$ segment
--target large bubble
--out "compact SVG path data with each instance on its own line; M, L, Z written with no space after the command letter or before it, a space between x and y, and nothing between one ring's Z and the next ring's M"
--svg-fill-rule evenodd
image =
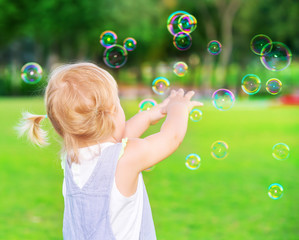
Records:
M227 157L228 153L228 146L226 142L222 141L217 141L213 143L211 147L212 151L211 149L211 155L216 159L223 159Z
M283 194L283 189L282 185L281 185L277 183L274 183L270 185L268 189L268 196L273 199L276 200L281 198Z
M253 74L248 74L243 77L241 85L243 91L248 94L251 95L256 94L261 88L261 81L259 77L257 75Z
M284 143L278 143L274 145L272 149L272 155L275 159L280 160L284 160L288 158L289 156L290 149L289 149L288 145L287 145Z
M269 79L266 83L266 88L267 92L273 95L275 95L281 92L282 88L282 84L280 80L275 78L273 78Z
M152 99L145 99L141 101L139 105L140 112L142 111L146 111L150 109L156 105L157 105L156 101Z
M263 34L259 34L255 36L254 36L251 41L250 43L250 47L253 52L258 55L262 55L262 50L264 46L270 43L271 45L272 41L268 36L267 36ZM264 50L267 52L271 50L271 47L269 46L270 48Z
M173 70L176 75L180 77L186 76L184 75L186 74L188 69L188 65L184 62L180 61L181 62L176 62L173 67Z
M103 55L103 59L106 65L112 68L119 68L123 66L126 63L127 59L127 50L122 46L116 44L106 48Z
M262 63L268 70L275 71L280 71L285 69L290 65L292 57L292 54L289 48L284 44L280 42L273 42L265 45L262 50L260 59ZM268 50L271 49L270 51Z
M128 37L130 38L126 38L123 43L124 48L128 51L132 51L136 49L137 43L137 42L134 38Z
M177 34L177 33L182 31L179 27L179 21L180 17L187 14L188 16L188 13L184 11L176 11L169 16L167 20L167 27L169 32L173 35Z
M43 73L42 67L38 64L34 62L29 62L22 67L21 72L21 77L24 82L30 84L35 84L39 82L41 80L42 76L42 71Z
M216 40L213 40L209 42L207 46L207 49L209 53L213 55L217 55L221 52L222 48L222 46L220 42Z
M113 45L116 44L117 39L117 35L112 31L111 31L107 30L109 31L105 31L101 34L100 39L100 41L101 45L105 47L105 48Z
M202 119L202 115L203 115L201 110L200 110L196 108L192 109L192 110L189 115L190 119L194 122L197 122L201 120Z
M223 111L231 109L234 104L235 100L234 94L230 91L227 89L219 89L214 92L212 96L213 101L213 105L214 105L216 109Z
M178 50L183 51L187 50L191 47L192 43L192 39L190 35L187 33L183 32L180 32L175 35L174 34L173 43L174 45Z
M199 156L197 154L191 153L193 154L190 154L186 157L185 162L186 167L191 170L195 170L199 168L201 160Z
M181 31L185 32L190 34L191 33L196 29L197 25L197 21L195 17L189 14L185 14L180 17L178 21L178 25Z
M168 93L169 89L170 83L168 79L164 77L157 77L157 78L153 80L152 85L152 89L155 93L159 95L164 95L167 91Z

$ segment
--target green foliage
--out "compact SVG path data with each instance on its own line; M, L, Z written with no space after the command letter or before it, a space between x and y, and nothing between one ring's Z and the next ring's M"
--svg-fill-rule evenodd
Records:
M200 59L200 63L190 67L194 71L189 78L182 79L181 84L194 85L205 85L205 87L220 87L232 85L230 72L234 67L233 74L241 72L258 59L249 50L249 42L255 34L263 33L269 35L273 40L283 42L289 46L294 55L292 62L296 61L299 43L299 31L297 26L299 7L299 2L290 0L283 1L275 0L267 0L263 1L255 0L214 0L196 1L174 0L139 0L114 1L102 0L75 1L67 0L54 0L40 1L20 0L16 1L0 0L0 30L1 34L0 43L0 81L8 76L2 73L1 68L9 68L13 78L16 74L15 69L20 69L25 62L35 61L41 64L47 72L55 62L93 61L106 68L102 60L104 49L99 43L99 35L106 30L115 31L118 36L118 43L121 44L126 37L134 37L137 41L137 49L129 54L128 63L118 71L129 72L122 75L130 75L130 72L135 71L136 79L125 78L120 80L129 84L136 82L146 84L149 77L141 74L141 69L144 64L150 64L154 70L160 61L167 63L171 62L175 59L187 61L192 56ZM176 10L184 10L194 15L198 21L197 29L191 34L193 41L192 47L187 52L181 52L173 47L173 37L167 30L166 22L169 15ZM219 56L209 57L206 48L207 44L211 39L216 39L223 43L223 51ZM0 91L1 95L24 94L15 86L11 88L4 87ZM230 11L235 8L236 14L229 20ZM220 75L219 66L225 71ZM0 82L0 86L7 86L5 82ZM212 74L209 69L216 69ZM229 41L231 33L233 38ZM292 83L297 81L291 79Z
M227 112L219 112L207 102L202 108L203 118L199 123L190 122L185 139L177 151L166 160L158 164L152 172L143 173L150 200L158 238L168 240L174 239L187 240L199 239L216 240L262 239L266 240L297 239L299 234L298 176L299 164L297 160L299 155L298 140L299 129L298 124L298 107L275 106L266 101L237 101L235 106ZM0 98L1 131L0 142L1 147L0 162L1 201L0 208L0 239L12 240L17 239L62 239L62 226L63 208L62 185L63 173L60 166L58 138L47 121L43 123L50 134L51 145L43 149L34 147L24 139L18 140L13 128L21 116L20 112L26 110L38 114L45 113L43 101L41 98ZM218 140L226 141L229 146L229 154L226 159L218 160L212 158L210 152L211 144ZM279 142L283 142L289 145L291 151L288 159L284 161L275 160L271 154L273 145ZM284 188L284 194L280 200L272 200L267 195L267 187L274 182L280 183ZM187 155L194 152L201 157L201 165L198 170L192 171L186 168L184 162ZM138 101L121 100L128 119L138 111ZM150 134L158 130L161 124L149 128L145 135Z

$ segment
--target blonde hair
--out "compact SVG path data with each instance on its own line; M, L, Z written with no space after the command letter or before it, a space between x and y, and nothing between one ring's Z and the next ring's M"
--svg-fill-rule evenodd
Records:
M116 106L119 100L116 81L108 72L91 63L78 63L72 64L64 65L55 69L50 76L45 95L45 103L48 117L57 133L63 138L63 143L62 152L67 154L70 158L72 162L78 162L78 153L79 143L84 143L99 142L113 134L115 127L113 118L113 114L116 110ZM23 113L23 119L18 127L19 132L22 136L27 130L29 139L34 143L42 147L47 144L46 132L40 129L40 122L43 118L42 115L34 115L27 113Z

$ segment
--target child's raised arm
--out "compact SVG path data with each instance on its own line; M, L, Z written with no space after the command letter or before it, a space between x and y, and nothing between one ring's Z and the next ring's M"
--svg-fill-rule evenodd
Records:
M126 121L124 137L131 138L137 138L141 136L148 128L151 124L155 124L167 114L164 112L163 111L167 104L170 98L166 98L162 103L155 106L149 110L140 112L135 115L130 119Z
M166 119L161 128L160 132L149 136L144 139L129 139L125 153L121 162L125 162L130 165L130 169L137 172L142 171L152 166L171 155L178 147L181 143L186 133L188 123L189 113L194 106L201 106L202 103L195 101L190 101L195 92L189 91L185 95L183 89L176 91L172 91L168 99L167 104L163 110L166 111L167 115Z

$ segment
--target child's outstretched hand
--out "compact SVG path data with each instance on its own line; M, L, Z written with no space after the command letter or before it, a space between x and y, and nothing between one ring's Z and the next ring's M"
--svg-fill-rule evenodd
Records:
M159 120L160 120L165 117L166 113L164 110L164 109L167 105L169 101L169 97L168 97L161 103L153 107L149 110L150 116L150 124L153 125L159 122Z
M194 96L195 92L193 91L188 91L186 94L183 89L178 89L180 90L172 90L170 96L166 99L164 100L167 100L166 103L161 110L162 115L163 114L167 114L168 111L171 106L175 104L183 104L188 107L188 113L190 113L193 108L197 106L203 106L203 103L202 103L198 101L191 101L191 98Z

